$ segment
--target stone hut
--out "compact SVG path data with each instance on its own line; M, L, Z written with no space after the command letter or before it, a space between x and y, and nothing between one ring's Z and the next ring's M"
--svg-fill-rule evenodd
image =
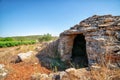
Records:
M105 15L101 16L95 15L93 16L88 18L82 21L78 24L73 27L72 27L68 30L67 30L60 34L58 47L58 51L60 54L61 60L64 61L73 61L73 62L82 64L86 66L92 65L97 63L98 64L107 64L113 67L120 67L120 16Z

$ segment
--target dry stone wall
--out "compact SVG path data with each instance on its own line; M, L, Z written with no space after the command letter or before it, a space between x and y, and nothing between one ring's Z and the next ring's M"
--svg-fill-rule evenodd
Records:
M101 16L94 15L94 16L88 18L82 21L78 24L73 27L72 27L68 30L67 30L60 34L60 39L58 47L58 50L61 56L61 59L64 61L69 61L72 55L72 51L74 40L77 34L83 34L85 36L86 44L86 48L89 64L89 65L93 65L95 63L103 65L102 64L108 65L109 63L109 67L116 67L116 68L120 66L120 16L105 15Z

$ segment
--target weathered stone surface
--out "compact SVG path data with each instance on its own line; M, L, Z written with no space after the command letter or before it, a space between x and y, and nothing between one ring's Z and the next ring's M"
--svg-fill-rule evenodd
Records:
M24 53L20 53L16 55L11 57L11 61L9 62L14 63L18 63L22 61L25 61L29 59L34 55L33 51L31 51Z
M93 77L97 75L97 74L101 74L102 70L101 72L103 66L106 66L106 70L107 68L112 69L120 69L120 16L105 15L101 16L95 15L93 16L88 18L80 22L80 23L61 33L59 39L55 42L57 42L55 46L52 45L52 49L49 51L47 48L43 51L48 51L48 53L44 52L44 54L40 54L41 58L40 61L45 60L42 62L49 62L49 64L53 61L43 56L47 56L50 58L55 58L55 55L54 50L55 50L59 53L61 60L67 62L69 67L76 67L74 68L69 68L63 71L55 73L51 73L47 75L45 74L41 74L39 75L40 79L45 80L97 80L97 79ZM78 67L78 69L74 69L80 64L77 65L72 63L72 61L80 61L82 62L82 60L88 60L88 66L84 66L86 67L90 70L89 71L84 68ZM78 44L82 44L80 45L76 45L79 46L82 48L76 47L75 48L78 48L78 51L74 50L74 42L77 36L80 35L84 36L85 40L81 40L82 37L79 38ZM89 59L85 59L82 57L86 57L86 56L82 54L87 54L87 58ZM76 54L74 55L78 54L77 56L73 56L73 52L76 52ZM103 73L101 78L100 76L100 80L102 79L104 75ZM75 60L73 60L73 58L71 57L75 57ZM93 75L91 75L92 71L93 71ZM106 76L105 77L103 80L106 79ZM86 50L85 52L82 50ZM94 71L95 72L97 73L94 74ZM120 78L118 77L117 77L118 79ZM46 60L43 59L45 58ZM104 74L106 75L106 73ZM81 52L78 52L79 51ZM49 53L51 54L48 54ZM103 71L104 73L104 70Z
M59 43L59 39L49 43L44 44L43 49L41 51L40 50L38 54L36 54L36 56L38 58L42 66L49 68L50 70L51 68L58 67L59 70L61 67L64 67L62 66L64 64L61 62L60 59L57 58L60 58L60 54L58 53L58 43ZM62 64L62 65L61 64ZM59 67L58 66L59 66Z
M14 55L16 56L12 56L10 62L11 63L18 63L22 61L19 56L18 58L18 56L19 55Z
M67 59L69 60L71 56L72 55L68 55L71 54L72 50L73 41L75 37L75 35L70 35L72 36L61 37L59 42L58 49L58 50L61 55L63 61L66 61L64 59L68 60ZM65 49L65 50L64 51L64 49Z
M88 59L89 65L91 65L95 63L100 64L106 63L105 64L107 65L109 60L109 64L111 63L113 65L117 67L119 67L120 61L120 29L120 16L105 15L101 16L95 15L93 16L88 18L82 21L78 24L74 26L68 30L67 30L62 33L61 34L59 40L60 38L58 50L61 56L61 59L64 61L70 61L71 59L73 46L75 37L79 34L83 34L85 36L86 44L86 48Z
M31 80L48 80L52 80L52 78L50 79L50 76L49 78L47 74L36 73L31 76Z
M55 73L53 73L46 75L48 74L43 74L39 73L32 75L32 80L92 80L90 73L90 72L83 68L84 69L80 69L71 68L67 69L67 70Z
M30 51L26 53L20 53L19 52L18 57L23 61L29 58L33 55L33 51Z
M74 65L74 61L78 62L82 62L81 63L86 60L86 64L88 61L88 64L86 65L90 66L96 64L104 65L106 66L111 65L116 67L113 68L120 68L120 16L105 15L101 16L95 15L93 16L88 18L82 21L78 24L72 27L68 30L66 30L60 34L60 35L59 39L51 43L42 51L40 53L37 57L39 57L40 61L48 64L44 66L50 66L49 64L54 61L51 59L58 57L63 61L68 63L66 64L70 67L77 66L76 64ZM81 47L77 47L78 49L78 51L73 49L77 48L75 47L74 46L75 40L78 35L80 35L84 36L85 39L79 42L78 40L78 44L83 44L81 45L76 45ZM73 54L75 52L76 54L74 55L79 54L75 57ZM83 55L81 54L87 54L87 56ZM87 59L82 58L84 57L87 57ZM82 43L83 41L84 43L84 44ZM77 52L79 51L81 51L81 52ZM74 60L73 58L74 56ZM73 63L71 63L72 61ZM84 67L86 67L85 65ZM83 51L84 50L86 51Z

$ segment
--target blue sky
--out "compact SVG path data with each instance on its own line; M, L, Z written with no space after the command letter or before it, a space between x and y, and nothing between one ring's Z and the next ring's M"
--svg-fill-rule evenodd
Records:
M58 35L65 30L68 29L76 24L77 24L82 20L91 16L95 15L101 15L110 14L120 16L120 0L0 0L0 36L4 37L13 36L38 35L49 33L53 35Z

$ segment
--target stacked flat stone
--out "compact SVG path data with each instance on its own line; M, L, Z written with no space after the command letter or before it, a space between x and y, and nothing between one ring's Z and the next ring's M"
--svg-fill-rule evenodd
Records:
M86 44L86 48L88 57L89 65L93 65L95 63L103 65L107 65L107 66L116 68L120 67L120 16L105 15L101 16L95 15L93 16L88 18L82 21L78 24L72 27L68 30L67 30L60 34L58 50L61 55L61 59L64 61L66 61L70 60L72 52L73 43L74 39L75 38L77 34L83 34L85 36Z

